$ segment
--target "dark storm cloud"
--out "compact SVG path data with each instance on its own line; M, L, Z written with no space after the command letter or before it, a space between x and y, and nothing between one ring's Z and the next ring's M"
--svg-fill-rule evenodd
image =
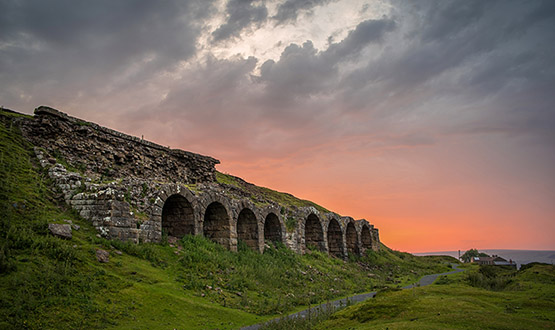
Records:
M370 20L361 22L355 29L349 32L346 38L337 43L332 43L325 52L316 50L310 40L301 45L292 44L285 48L277 62L270 60L262 64L260 80L266 85L266 89L273 99L279 102L291 100L298 96L308 97L312 94L325 93L331 88L335 88L338 77L338 64L356 58L364 48L373 43L381 42L385 34L394 29L395 23L388 19Z
M0 3L0 79L5 82L0 92L3 105L22 104L38 105L36 99L62 101L84 93L80 100L107 99L145 88L162 72L167 71L174 75L156 96L167 95L160 105L159 114L172 118L187 117L186 121L200 125L226 125L226 130L239 129L242 119L247 117L267 121L277 127L297 127L311 123L314 133L321 122L340 123L334 127L338 135L359 134L384 128L403 130L397 136L408 136L429 130L436 134L459 131L464 134L475 132L543 132L543 138L554 139L548 128L555 125L552 88L555 84L555 1L520 2L516 1L444 1L394 2L389 18L362 21L341 41L328 44L326 49L317 49L311 41L286 46L279 59L262 62L254 57L221 59L208 55L203 63L186 62L195 57L197 40L202 28L203 20L211 14L211 4L201 0L184 2L119 1L87 2L62 1L4 2ZM243 32L263 25L269 19L265 2L231 0L226 3L227 19L212 35L214 40L231 42ZM288 22L326 1L286 1L279 5L274 20ZM454 112L471 108L473 114L454 116ZM332 138L327 125L319 129ZM186 63L188 69L184 71L176 65Z
M370 20L362 22L340 42L330 44L326 50L317 50L309 40L301 45L292 44L285 48L278 60L269 60L262 64L259 76L249 80L247 97L236 107L229 103L229 116L236 116L238 112L256 111L258 117L269 118L277 124L292 127L321 121L344 123L346 115L359 117L359 122L348 122L332 127L345 132L331 132L329 125L310 131L325 140L344 134L362 134L367 131L382 132L386 126L391 132L390 140L394 143L402 136L426 133L429 140L440 134L473 134L504 133L513 135L536 134L545 143L554 143L554 134L550 128L555 125L554 96L550 90L555 84L554 60L555 56L555 11L551 2L488 2L478 1L454 2L440 1L436 2L403 3L394 8L392 19ZM355 69L342 70L346 62L355 64ZM378 44L380 48L368 48Z
M86 2L64 1L26 1L4 3L1 12L2 30L1 34L2 42L13 43L24 37L32 38L41 48L58 50L62 53L67 50L90 51L104 56L106 62L126 63L138 55L151 52L157 55L160 62L169 62L190 57L195 51L194 43L197 32L194 26L190 24L190 12L199 8L192 2L166 1L156 3L149 1L96 1Z
M451 69L466 66L472 69L473 63L477 63L470 74L479 76L478 80L483 84L487 84L489 79L496 79L498 83L493 88L499 87L502 80L509 81L516 74L515 70L535 78L540 72L525 72L519 69L525 63L544 68L552 67L552 63L546 62L546 53L553 54L555 31L555 21L549 17L553 18L555 14L555 7L552 2L534 2L530 3L499 1L466 1L464 2L429 2L429 7L415 11L422 16L416 27L424 26L421 35L416 34L408 41L408 48L395 58L383 58L378 64L391 63L387 66L373 65L368 77L379 79L391 79L391 86L398 87L411 86L425 82ZM504 67L505 75L485 75L483 73ZM416 9L409 7L404 10L411 11ZM545 13L542 19L538 14ZM409 26L415 32L414 26Z
M296 21L300 13L304 12L308 12L315 7L324 5L329 3L333 0L287 0L279 5L277 13L273 18L278 25Z
M311 41L307 41L301 46L294 44L289 45L282 53L280 59L276 62L272 60L266 61L262 66L260 80L266 84L269 93L275 94L277 99L286 100L292 100L297 96L302 96L306 97L311 94L324 92L337 74L337 70L334 65L335 59L328 61L314 47Z
M221 115L227 115L229 105L237 106L242 104L243 100L249 100L248 92L250 81L250 75L258 61L253 56L245 59L239 57L226 60L220 60L210 56L202 64L183 73L183 78L167 96L161 104L164 113L169 112L168 121L171 121L172 115L176 112L184 111L190 113L196 113L195 119L202 120L206 124ZM202 80L202 84L197 83Z
M229 0L226 5L227 18L226 22L216 29L212 34L214 42L218 42L238 37L243 30L252 26L256 26L266 21L268 14L267 8L264 4L254 5L256 1L252 0Z
M397 99L404 98L415 104L419 103L418 95L433 95L437 98L453 98L453 107L466 98L469 105L477 100L493 100L480 117L480 121L504 122L503 127L507 128L507 121L499 116L515 116L514 123L537 116L553 123L553 111L550 115L540 103L553 100L551 94L538 95L537 91L544 91L554 84L555 26L555 7L551 1L539 2L476 1L454 2L433 2L401 3L396 9L395 17L403 17L398 38L388 42L392 47L375 60L369 61L364 68L352 72L342 80L342 99L354 109L366 111L368 103L374 101L391 113L410 110L410 103L402 109L392 108L390 101L378 95L395 94ZM511 106L505 107L505 101L523 97L531 92L538 98L532 101L524 108L518 110ZM398 42L397 47L393 47L392 42Z
M100 88L104 88L116 79L135 83L141 79L189 58L196 53L195 43L200 29L196 24L209 12L210 3L206 1L59 1L3 1L0 5L0 78L10 81L10 87L14 92L4 97L12 99L19 89L37 98L46 87L65 91L69 94L77 92L73 89L91 92ZM141 66L133 68L137 63Z
M468 28L472 28L476 22L480 20L486 12L487 7L492 4L485 1L472 1L456 2L452 1L440 2L435 2L419 3L409 4L414 6L412 10L424 14L423 19L418 24L420 29L413 32L420 34L423 41L440 41L454 37Z
M341 41L330 45L327 50L319 51L309 40L301 45L293 44L286 47L277 61L267 61L262 64L258 77L254 74L257 61L254 57L242 58L219 59L209 56L201 63L182 72L182 78L176 82L156 113L146 110L136 116L146 121L160 120L164 122L164 135L176 130L168 129L168 125L182 127L178 139L194 144L197 139L207 139L205 132L210 131L209 138L230 148L240 144L242 152L236 151L236 156L256 150L261 155L283 156L293 148L302 148L333 138L338 133L330 130L329 126L338 124L333 112L326 114L334 106L320 102L319 97L327 91L332 96L338 82L338 65L355 60L367 46L382 42L384 35L393 30L396 23L386 19L363 21ZM260 150L256 142L273 138L276 133L279 137L279 142Z
M345 39L338 43L331 44L325 52L325 56L333 58L335 61L357 54L370 43L378 43L382 41L386 33L394 30L396 23L390 19L382 19L380 20L367 20L360 23L354 30L350 31Z

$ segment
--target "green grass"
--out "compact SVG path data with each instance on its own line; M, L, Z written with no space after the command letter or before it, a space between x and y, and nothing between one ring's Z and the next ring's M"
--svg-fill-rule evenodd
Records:
M472 266L465 272L448 276L437 281L434 285L407 290L383 292L375 298L335 313L325 321L306 329L477 329L546 329L555 327L555 267L551 265L535 265L529 268L519 271L497 268L493 270L483 267ZM511 280L503 287L485 285L488 289L481 283L471 278L484 273L497 273L490 278L510 276Z
M260 254L250 249L244 244L240 244L238 253L231 252L200 236L189 236L182 239L183 250L178 261L183 268L182 282L185 287L222 305L246 310L261 315L289 313L300 305L317 304L353 293L370 291L389 285L395 285L396 278L401 286L403 278L406 282L414 281L416 275L405 269L396 269L396 276L388 280L390 268L377 266L373 268L365 264L366 258L360 258L352 262L345 262L316 251L301 256L281 245L266 250L264 254ZM425 263L438 269L447 269L440 261ZM375 277L369 278L369 269L374 271ZM389 252L371 252L384 255Z
M240 324L256 322L259 318L254 315L238 310L223 307L196 296L184 289L176 277L175 270L166 265L177 258L171 247L150 244L134 245L117 241L112 242L96 238L96 233L91 225L51 199L45 174L40 172L31 162L33 158L31 147L21 137L16 126L10 124L3 112L0 129L0 328L5 329L94 328L118 327L127 328L168 328L168 322L175 327L184 326L191 329L214 328L235 328ZM73 231L73 238L68 241L48 235L48 222L62 223L66 218L81 226L80 231ZM95 248L104 248L113 252L112 245L127 252L120 256L112 252L110 262L106 264L97 263L95 256ZM200 316L208 312L214 314L207 319Z
M16 127L12 125L0 125L0 202L0 233L0 306L0 328L46 328L53 327L60 322L72 327L88 326L92 327L106 323L100 312L85 321L81 315L100 308L94 299L95 293L103 294L106 288L104 282L106 278L94 268L86 266L90 251L73 247L74 242L63 241L47 234L47 221L59 222L63 219L76 219L72 212L65 212L54 206L48 198L47 182L33 167L30 161L30 146L23 141ZM76 237L75 242L79 241L81 237Z
M64 204L54 200L49 179L36 163L31 147L22 137L13 121L14 115L1 111L0 118L0 329L105 328L138 329L235 329L243 325L261 322L277 315L300 310L309 304L316 304L355 293L402 285L415 280L421 273L445 271L444 260L419 258L387 249L345 262L314 251L306 255L298 255L282 246L268 249L264 254L254 252L241 243L238 252L231 252L202 237L185 237L174 246L166 244L134 244L97 238L93 227ZM47 228L49 222L64 223L65 219L81 226L70 241L51 236ZM110 262L103 264L96 260L95 251L100 248L110 251Z
M296 207L313 207L323 213L328 213L330 211L319 205L311 201L300 199L288 193L279 192L271 189L254 185L246 182L240 178L227 174L216 171L216 179L218 183L236 188L247 193L252 200L256 203L262 203L270 200L278 203L282 206L287 208Z
M0 115L5 118L11 119L18 118L32 118L33 116L31 115L19 113L2 107L0 107Z

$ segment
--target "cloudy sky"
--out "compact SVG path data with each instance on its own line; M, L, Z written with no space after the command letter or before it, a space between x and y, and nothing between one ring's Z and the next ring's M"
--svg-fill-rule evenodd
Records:
M0 105L29 114L39 105L49 105L72 115L170 146L213 156L221 160L218 170L242 177L248 181L309 199L341 214L369 220L379 228L382 240L390 247L413 252L477 248L555 249L555 1L494 1L230 0L148 1L0 0Z

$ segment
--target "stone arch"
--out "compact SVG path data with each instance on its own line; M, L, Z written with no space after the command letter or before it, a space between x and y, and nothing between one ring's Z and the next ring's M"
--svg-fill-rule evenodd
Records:
M195 232L195 220L193 206L182 194L173 194L166 199L163 205L161 217L162 230L170 236L180 238L188 234L193 235Z
M348 255L360 255L360 251L358 243L358 236L354 222L350 221L347 223L346 230L346 243L347 251Z
M269 212L265 217L264 226L264 243L267 244L271 242L274 243L283 243L282 232L283 234L282 228L279 217L273 212Z
M372 235L369 226L365 224L365 225L362 226L361 231L361 239L362 249L364 250L368 250L372 249Z
M237 220L237 236L238 240L242 240L251 248L255 250L259 250L258 231L258 224L256 216L253 211L249 208L243 208L239 214Z
M329 222L328 226L327 235L329 254L342 259L344 255L343 250L343 237L341 228L339 222L333 217Z
M323 231L321 222L319 218L313 212L307 216L305 220L304 237L305 246L303 247L305 252L310 245L317 247L321 251L325 252L326 250Z
M143 242L160 242L162 238L163 224L163 216L164 206L166 206L166 213L171 207L166 203L171 196L178 195L184 198L190 205L193 211L192 217L193 229L192 235L198 233L199 217L198 213L199 207L197 198L189 189L181 185L175 184L167 184L162 186L159 190L152 191L152 195L155 200L153 204L149 210L150 216L149 220L142 222L139 228L140 231L139 236ZM172 198L174 202L180 198ZM184 205L183 204L178 201L178 204ZM188 233L190 229L186 231Z
M224 204L219 201L212 201L206 208L203 219L203 232L204 236L220 244L229 249L233 249L233 245L231 243L231 230L229 213Z

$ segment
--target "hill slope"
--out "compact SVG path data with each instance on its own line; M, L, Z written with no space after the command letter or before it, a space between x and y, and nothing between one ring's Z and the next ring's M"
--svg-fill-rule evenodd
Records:
M346 262L315 251L302 255L296 254L282 246L273 247L261 255L240 244L238 253L228 251L217 244L199 236L186 236L181 241L159 244L133 244L99 238L91 225L53 197L48 177L35 162L31 146L21 136L12 119L20 115L2 111L0 129L0 233L0 328L12 329L83 328L167 329L172 328L202 329L207 328L232 329L248 324L257 323L278 314L296 310L307 304L312 304L352 293L399 285L412 281L421 274L443 271L446 267L440 258L420 258L386 249ZM49 234L48 223L70 223L79 227L67 241ZM109 262L101 263L95 258L98 250L109 251Z
M555 327L555 266L546 264L531 264L518 271L496 266L488 266L464 265L469 269L465 272L438 279L435 285L403 291L385 292L373 299L336 313L328 320L318 325L315 329L439 329L546 329Z

